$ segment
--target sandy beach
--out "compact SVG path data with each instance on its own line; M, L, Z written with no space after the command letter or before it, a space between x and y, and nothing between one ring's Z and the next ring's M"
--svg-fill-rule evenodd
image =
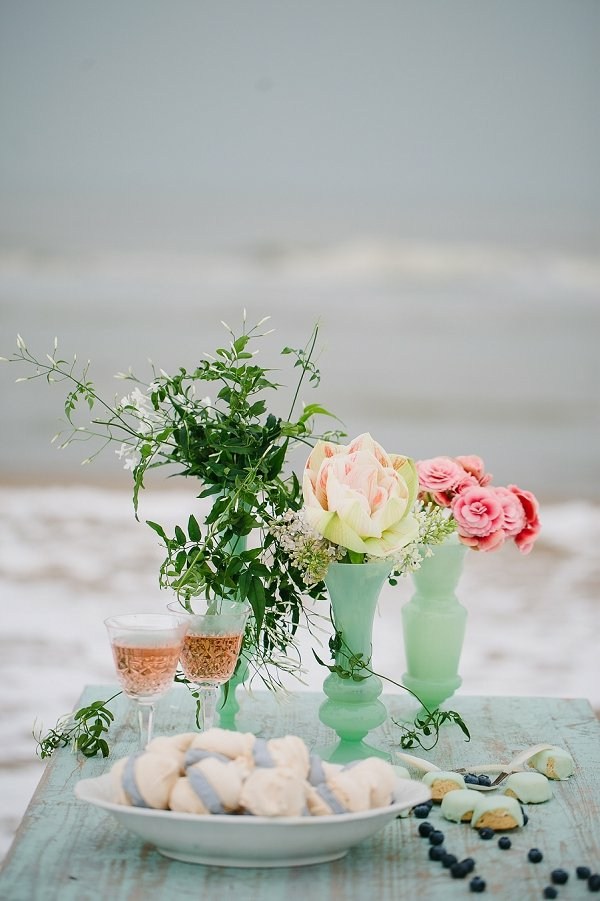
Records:
M158 588L157 575L162 552L151 530L133 518L129 493L120 487L87 484L0 485L0 704L2 723L0 754L0 792L4 800L0 823L0 853L4 855L45 765L35 757L34 727L47 729L74 706L84 685L114 682L112 663L102 619L122 611L161 611L170 598ZM597 636L600 630L600 609L597 602L600 577L596 550L600 541L600 506L583 502L542 504L543 533L532 555L522 558L512 547L493 554L468 554L458 593L470 616L461 665L463 694L587 697L600 712L600 683L597 660ZM374 659L381 674L398 681L404 670L400 610L413 591L409 578L394 588L384 587L374 630ZM189 514L191 496L181 483L176 488L148 491L143 497L140 519L153 518L169 526ZM289 690L320 690L325 672L314 662L311 647L324 652L306 632L300 639L306 669L302 684L288 679Z

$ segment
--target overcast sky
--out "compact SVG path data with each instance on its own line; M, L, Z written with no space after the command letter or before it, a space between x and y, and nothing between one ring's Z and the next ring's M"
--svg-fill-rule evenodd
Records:
M598 243L600 203L600 62L600 2L596 0L339 0L163 0L0 0L0 236L5 246L98 245L187 249L226 242L306 240L376 234L415 238L524 239L589 249Z

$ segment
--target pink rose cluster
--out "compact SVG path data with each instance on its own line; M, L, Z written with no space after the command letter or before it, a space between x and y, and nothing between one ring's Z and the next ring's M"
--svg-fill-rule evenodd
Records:
M458 536L461 542L475 549L485 551L498 550L507 539L513 539L521 553L526 554L530 552L540 531L538 502L533 494L514 485L496 487L491 485L492 476L486 472L483 460L478 455L451 457L442 456L416 462L420 489L419 498L447 508L457 523Z

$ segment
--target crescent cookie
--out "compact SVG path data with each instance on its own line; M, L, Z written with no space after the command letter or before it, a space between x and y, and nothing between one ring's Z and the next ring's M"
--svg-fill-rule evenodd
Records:
M302 739L294 735L286 735L286 736L265 741L257 737L253 749L253 757L256 767L284 767L289 769L302 779L306 779L310 768L310 755L306 745Z
M575 771L575 765L572 756L565 750L558 747L554 747L548 750L542 751L535 755L528 761L529 765L550 779L557 780L564 780L569 778Z
M256 737L250 733L240 733L215 727L195 735L188 747L186 756L190 763L194 763L192 752L198 750L220 755L231 760L241 757L246 757L249 761L252 756L252 748Z
M515 799L509 796L491 796L478 794L474 805L471 826L478 829L487 827L497 831L510 830L522 826L524 822L523 813L519 804Z
M197 735L197 733L183 733L170 736L160 736L153 738L147 746L146 751L175 757L179 761L180 775L184 775L185 761L185 755L192 741Z
M114 764L110 772L112 777L115 803L130 806L160 809L167 809L169 796L179 774L179 761L177 757L151 752L142 753L121 759Z
M463 778L460 774L453 772L437 770L428 772L423 775L422 780L430 789L433 802L440 802L447 793L461 789L465 789L466 785Z
M448 820L454 822L471 822L474 810L478 797L477 792L467 788L448 792L442 799L440 811L443 817Z
M306 797L308 784L291 770L283 767L270 767L268 768L256 768L248 775L243 784L240 797L240 806L244 813L256 816L270 817L301 816L306 813Z
M523 803L541 803L551 799L553 792L549 780L542 773L536 772L518 772L510 775L507 780L505 786L504 794L515 798Z
M397 778L393 766L380 758L373 757L348 764L343 770L350 773L356 780L366 783L369 789L369 806L373 808L386 806L392 803L396 786Z
M187 768L185 776L178 778L174 785L169 798L169 808L176 811L200 814L226 814L239 810L245 769L235 761L223 761L215 757L207 757Z
M388 805L392 803L397 782L395 768L384 760L374 757L352 762L344 766L324 762L312 754L309 774L308 807L311 815L318 816L360 811Z

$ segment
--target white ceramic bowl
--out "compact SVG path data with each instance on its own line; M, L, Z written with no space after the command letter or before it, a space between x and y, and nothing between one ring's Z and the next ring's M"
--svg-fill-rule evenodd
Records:
M421 782L399 778L394 801L391 805L362 812L319 817L295 817L275 818L219 815L206 816L123 806L111 802L111 779L109 773L100 777L78 781L75 787L76 797L108 812L122 825L144 841L153 844L162 855L182 861L219 866L242 867L271 867L316 864L341 858L355 845L372 836L400 814L430 798L430 790Z

